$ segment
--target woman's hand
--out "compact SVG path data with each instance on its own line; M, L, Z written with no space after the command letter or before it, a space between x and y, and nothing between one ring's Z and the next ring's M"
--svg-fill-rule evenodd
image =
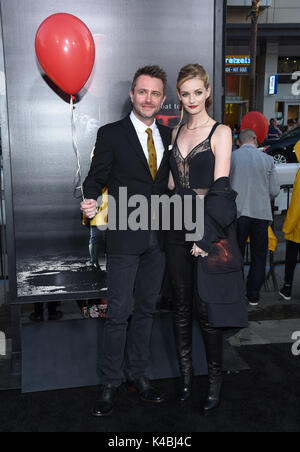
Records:
M192 250L191 248L191 253L194 257L198 257L201 256L203 258L208 256L208 253L204 251L195 244L194 243Z

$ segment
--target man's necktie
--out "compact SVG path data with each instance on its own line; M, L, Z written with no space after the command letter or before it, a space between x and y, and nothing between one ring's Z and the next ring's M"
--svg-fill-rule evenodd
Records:
M157 156L151 128L149 128L145 131L148 135L148 143L147 141L149 157L148 159L149 167L153 180L155 177L157 173Z

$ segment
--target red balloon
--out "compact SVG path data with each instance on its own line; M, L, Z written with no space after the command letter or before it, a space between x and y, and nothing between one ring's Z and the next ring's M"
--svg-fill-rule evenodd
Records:
M241 122L241 130L249 129L253 130L256 134L258 142L258 143L262 143L266 137L268 133L269 126L267 118L261 113L256 111L251 111L253 112L250 112L244 116Z
M35 48L37 57L40 64L46 73L62 90L71 95L78 93L86 83L92 71L95 59L95 46L92 34L86 25L79 19L72 15L64 13L58 13L48 17L40 26L36 34L35 43Z

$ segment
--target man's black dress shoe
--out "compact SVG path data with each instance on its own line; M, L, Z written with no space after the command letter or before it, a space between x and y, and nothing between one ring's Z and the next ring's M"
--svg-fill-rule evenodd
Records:
M107 416L111 415L113 411L114 401L116 400L117 392L118 388L110 384L101 385L100 388L95 405L93 409L92 415L96 417L100 417Z
M164 400L158 392L151 386L147 377L143 376L142 376L133 381L128 381L127 386L129 391L133 392L137 392L141 400L147 402L158 403L162 403Z

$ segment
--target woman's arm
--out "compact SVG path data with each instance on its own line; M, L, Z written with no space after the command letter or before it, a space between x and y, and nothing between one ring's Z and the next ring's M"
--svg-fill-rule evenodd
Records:
M212 149L214 153L215 157L215 172L214 177L215 181L222 177L229 177L230 173L231 162L232 148L232 133L229 127L224 125L220 125L216 130L216 131L212 138Z
M213 135L211 143L213 152L215 156L215 168L214 179L215 181L223 177L229 177L230 173L231 164L232 146L232 133L230 128L224 125L220 125L216 130L215 134ZM205 257L209 255L195 244L190 252L196 257L200 256Z

